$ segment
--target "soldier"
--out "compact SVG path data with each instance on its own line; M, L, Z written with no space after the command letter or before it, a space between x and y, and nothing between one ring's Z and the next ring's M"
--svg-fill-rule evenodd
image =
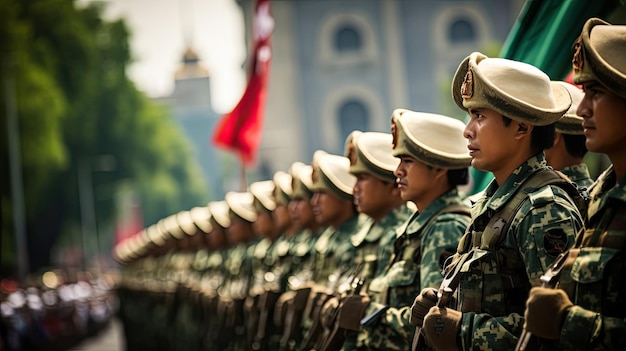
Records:
M280 341L280 350L295 350L302 340L303 336L301 325L305 308L311 288L313 276L315 252L314 246L318 237L324 229L315 219L310 201L313 195L312 166L306 165L301 162L296 162L291 165L289 172L292 180L291 184L292 192L288 207L289 215L298 233L294 235L289 251L291 262L289 269L286 288L288 291L282 294L277 302L275 315L283 318L275 321L277 326L284 326Z
M460 242L451 264L446 267L444 283L439 290L439 302L432 289L425 290L417 297L414 311L420 320L425 311L421 333L430 347L439 350L460 349L467 350L477 348L495 350L509 350L515 347L522 328L525 302L531 287L539 285L541 276L560 253L572 246L575 234L582 225L582 217L575 202L580 196L575 186L555 172L546 163L543 150L551 146L554 138L554 123L563 116L572 103L565 86L550 81L547 75L535 67L525 63L499 58L489 58L477 51L462 61L453 79L452 94L457 105L471 115L463 133L467 139L473 166L478 169L493 172L494 178L472 208L472 222ZM456 299L448 299L454 290Z
M347 350L356 349L357 332L360 328L360 321L370 300L366 293L370 281L384 270L390 256L381 255L380 252L389 252L388 247L392 247L395 240L395 228L403 223L409 218L413 211L408 208L396 184L394 172L400 161L392 155L392 135L386 133L353 131L346 141L346 155L350 160L350 171L357 179L353 189L354 193L354 202L359 212L367 216L360 229L351 239L355 252L352 264L356 269L346 280L350 285L347 289L348 296L336 296L340 301L337 320L328 331L323 350L336 350L342 347ZM387 246L383 250L382 245Z
M399 161L394 174L402 200L414 202L419 210L393 232L393 241L383 247L388 253L378 255L388 262L381 262L384 270L372 280L368 290L371 301L364 314L368 320L358 338L360 346L367 350L408 350L414 329L409 323L410 304L422 288L438 286L441 281L440 266L456 245L469 222L469 210L463 203L457 188L468 181L468 168L470 160L462 135L463 123L453 118L445 116L398 109L393 112L391 119L392 139L390 153Z
M350 241L350 237L357 232L360 224L359 217L353 202L353 189L356 178L349 173L350 161L345 156L333 155L318 149L314 154L312 163L313 167L312 177L314 194L311 200L316 221L327 228L318 238L315 245L315 267L313 273L313 279L316 283L310 294L307 308L311 323L308 329L308 334L303 343L302 349L309 350L318 341L322 330L322 322L318 317L325 302L333 295L340 283L339 278L350 268L354 247Z
M586 22L574 47L575 53L573 59L574 81L583 86L584 96L578 107L577 114L584 118L583 125L587 148L591 151L606 154L613 164L597 178L590 190L591 200L586 225L587 229L578 235L575 248L570 251L561 273L558 285L560 289L532 288L527 303L525 326L529 332L546 339L558 340L558 349L621 350L626 344L626 311L624 301L626 297L626 283L624 279L624 253L626 249L626 160L625 150L626 136L626 68L624 58L626 54L626 26L610 24L597 18L592 18Z
M593 182L589 174L588 168L583 159L587 152L585 144L585 136L583 135L582 118L576 115L576 111L579 104L583 97L583 92L577 87L570 83L559 81L558 83L564 86L568 91L572 99L572 105L560 120L556 122L555 130L556 130L553 146L545 150L545 154L546 162L555 169L560 171L567 176L582 189L587 189Z

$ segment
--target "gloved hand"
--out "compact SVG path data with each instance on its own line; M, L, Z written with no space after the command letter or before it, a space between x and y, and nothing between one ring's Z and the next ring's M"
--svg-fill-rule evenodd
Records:
M526 305L525 318L524 326L526 330L539 337L547 339L559 339L563 322L567 314L567 309L573 305L566 293L562 290L536 287L531 289Z
M330 297L324 304L320 312L319 316L320 322L324 328L329 329L333 329L334 325L337 315L336 316L337 309L339 306L339 300L335 297Z
M428 345L439 351L458 350L457 342L457 337L459 332L462 313L453 309L442 307L442 308L435 306L430 309L428 313L424 318L422 332Z
M357 294L347 296L342 302L338 316L338 325L339 327L347 330L358 331L360 327L360 322L363 317L364 313L370 302L370 298L367 296Z
M433 288L424 288L420 293L415 299L413 304L411 307L411 314L409 318L409 322L413 325L421 328L424 320L424 316L427 314L431 307L435 306L438 300L437 295L437 290Z

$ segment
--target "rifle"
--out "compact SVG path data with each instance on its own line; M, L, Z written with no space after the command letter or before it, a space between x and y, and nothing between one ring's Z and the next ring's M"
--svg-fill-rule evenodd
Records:
M461 279L460 270L464 263L471 255L467 254L461 255L460 259L454 264L454 268L450 268L445 275L437 294L438 300L436 306L440 308L446 307L448 304ZM422 327L416 327L411 349L413 351L418 351L425 350L426 346L425 341L421 332Z
M333 313L333 319L335 322L335 324L329 338L327 340L320 349L322 351L339 351L343 345L345 341L348 330L339 326L339 322L337 318L343 306L341 304ZM357 276L352 279L352 282L350 283L351 293L347 296L359 295L362 288L365 282ZM324 340L325 338L321 339Z
M558 256L552 264L547 270L540 278L541 283L541 287L555 289L561 272L569 255L569 251L565 251ZM515 351L525 351L528 345L531 340L533 335L524 328L521 334L515 349Z

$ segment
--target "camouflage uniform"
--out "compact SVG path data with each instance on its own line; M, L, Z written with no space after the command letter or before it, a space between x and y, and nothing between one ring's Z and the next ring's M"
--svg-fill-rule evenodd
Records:
M593 181L590 176L587 165L583 163L571 166L560 169L560 171L568 177L571 181L575 183L581 188L588 189L592 185Z
M457 190L452 190L434 201L421 212L415 214L403 225L396 229L397 237L392 247L394 251L384 273L373 280L369 287L368 292L372 300L367 310L366 315L385 305L390 307L375 325L363 330L359 336L359 344L368 350L408 350L416 327L409 324L410 307L414 299L424 287L439 287L443 277L441 273L442 260L453 251L470 221L469 215L454 213L443 213L434 218L443 209L450 206L464 206Z
M623 278L625 266L624 253L626 249L626 177L622 177L618 183L612 166L601 174L591 190L591 201L589 206L587 228L583 235L578 237L581 248L571 267L571 271L563 271L560 284L575 305L568 310L562 330L559 347L563 349L579 349L581 345L590 350L622 350L626 342L626 282ZM602 216L611 209L617 210L613 219L608 226L601 223ZM597 230L602 230L596 241L591 238ZM570 287L566 287L567 282Z
M461 348L467 350L475 348L507 350L515 347L523 326L523 314L530 287L540 285L539 278L559 253L568 249L574 242L575 233L582 227L582 217L566 191L557 186L550 185L535 189L524 188L528 198L513 215L513 222L495 244L485 235L493 227L486 227L490 220L501 214L508 201L512 199L520 185L537 170L549 169L541 152L518 166L500 187L492 181L472 209L472 223L461 241L454 262L467 256L461 272L461 280L456 293L456 309L463 312L459 339Z

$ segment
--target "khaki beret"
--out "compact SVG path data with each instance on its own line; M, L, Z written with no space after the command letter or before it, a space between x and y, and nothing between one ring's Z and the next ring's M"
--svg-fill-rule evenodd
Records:
M225 200L220 201L215 201L209 202L207 206L211 214L212 222L225 229L230 228L229 207Z
M274 182L271 180L267 180L263 181L252 182L249 186L249 191L254 197L254 208L257 214L263 211L267 212L271 212L276 208L276 204L273 198L273 193L275 186Z
M251 223L256 221L257 214L255 210L254 203L254 196L249 192L240 192L230 191L225 194L225 200L229 207L231 213L243 220Z
M345 155L350 159L350 173L354 174L365 173L370 174L384 181L395 181L395 177L394 173L399 163L399 159L395 157L392 152L392 134L376 132L360 132L352 137L349 143L346 141L346 150Z
M273 180L275 187L274 193L273 193L276 204L287 206L291 198L293 192L292 187L292 176L287 173L282 171L278 171L273 175Z
M211 222L211 213L207 206L199 207L193 207L189 212L189 216L193 224L203 232L207 234L211 232L213 228Z
M572 63L574 74L573 80L577 85L589 81L597 81L611 91L622 98L626 98L626 25L613 25L598 18L589 18L583 27L581 34L574 44L574 53Z
M582 125L583 118L576 115L577 108L584 96L583 91L576 86L567 82L561 81L556 82L565 87L568 91L572 100L571 106L561 119L556 122L556 131L557 131L563 134L574 135L583 135L584 133Z
M290 166L289 172L292 178L292 198L302 198L309 199L313 196L312 169L312 165L307 165L301 162L295 162Z
M329 191L337 196L349 199L353 199L353 188L357 178L349 172L350 162L347 157L330 154L321 150L314 152L312 163L313 171L312 170L313 191Z
M465 125L457 119L443 115L412 111L404 109L396 109L392 115L392 154L396 157L409 155L432 167L452 169L462 169L470 166L471 160L467 146L467 142L463 135Z
M571 105L571 99L566 89L562 86L551 81L547 74L527 63L501 58L490 58L478 52L474 52L463 60L459 66L453 78L452 89L453 98L458 106L465 111L476 108L486 108L497 112L512 119L538 126L550 125L561 118Z
M176 214L164 218L158 221L156 225L161 232L162 233L176 239L181 239L185 237L185 234L181 227L176 219Z

